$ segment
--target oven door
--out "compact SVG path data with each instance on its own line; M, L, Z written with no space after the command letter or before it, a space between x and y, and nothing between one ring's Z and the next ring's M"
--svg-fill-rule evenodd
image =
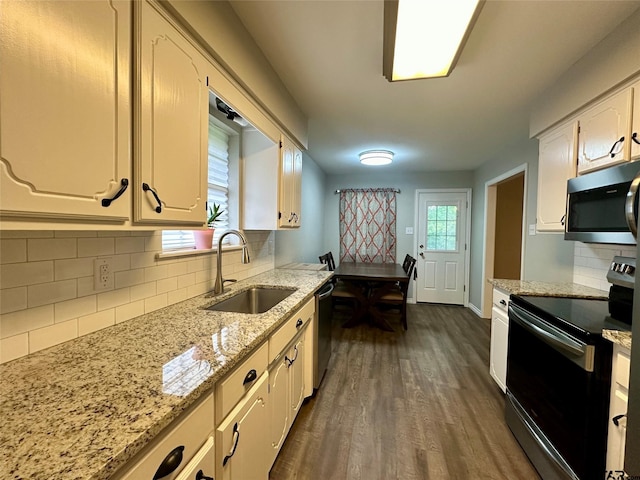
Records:
M507 389L512 401L530 433L538 442L555 467L564 471L566 475L548 475L543 478L590 478L592 465L589 461L590 451L589 440L592 409L591 401L593 394L594 347L572 336L536 315L511 302L509 308L509 337L507 371ZM512 426L516 436L531 459L536 464L525 444ZM600 479L604 468L603 464L596 478ZM544 469L536 465L542 475Z

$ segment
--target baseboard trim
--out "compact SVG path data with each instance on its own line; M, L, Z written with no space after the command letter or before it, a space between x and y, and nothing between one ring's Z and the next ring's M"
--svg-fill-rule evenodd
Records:
M480 309L473 304L469 302L468 307L469 309L478 316L478 317L483 318L481 309Z

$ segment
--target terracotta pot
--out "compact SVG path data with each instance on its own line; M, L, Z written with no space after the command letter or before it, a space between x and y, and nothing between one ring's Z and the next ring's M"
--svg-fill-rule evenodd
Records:
M212 247L214 233L215 229L211 228L204 230L194 230L194 237L196 249L211 249Z

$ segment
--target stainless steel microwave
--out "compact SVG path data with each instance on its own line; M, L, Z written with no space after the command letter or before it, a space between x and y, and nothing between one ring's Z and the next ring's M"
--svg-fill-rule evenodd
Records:
M638 187L640 183L640 162L632 162L626 164L608 168L568 180L567 187L567 203L565 225L565 239L593 243L636 244L638 215Z

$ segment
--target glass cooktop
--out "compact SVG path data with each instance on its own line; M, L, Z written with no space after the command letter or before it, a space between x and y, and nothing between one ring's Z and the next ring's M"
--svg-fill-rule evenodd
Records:
M631 325L617 320L609 315L608 300L596 300L579 298L526 296L512 295L510 300L561 328L581 337L596 335L600 336L603 329L631 331Z

